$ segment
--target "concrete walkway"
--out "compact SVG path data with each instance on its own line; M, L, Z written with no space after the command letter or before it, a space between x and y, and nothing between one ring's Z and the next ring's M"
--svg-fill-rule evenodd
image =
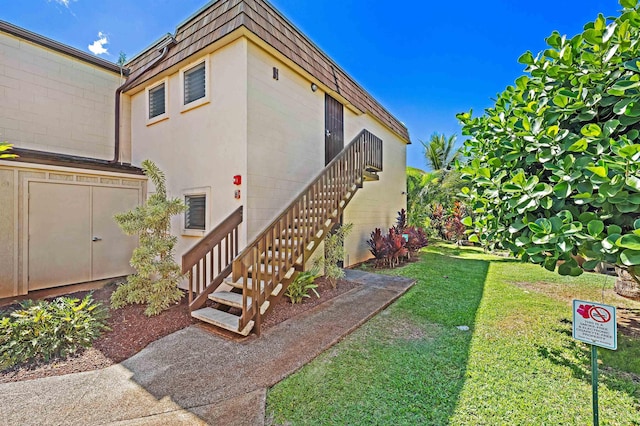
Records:
M240 342L226 340L197 326L188 327L155 342L125 362L100 370L14 383L0 384L0 425L196 425L200 424L231 425L264 425L266 390L297 370L344 337L406 292L415 282L410 279L372 274L347 269L347 279L362 284L348 292L268 330L259 338L252 337Z

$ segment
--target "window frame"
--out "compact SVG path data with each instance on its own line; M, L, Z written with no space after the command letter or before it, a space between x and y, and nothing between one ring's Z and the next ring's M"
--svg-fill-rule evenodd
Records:
M169 88L168 84L170 78L166 77L161 80L145 88L145 97L146 105L145 109L146 113L146 124L151 125L169 118ZM154 117L150 118L150 97L151 91L164 84L164 100L165 112Z
M187 208L182 215L181 227L183 236L204 236L210 228L211 196L211 187L199 187L197 188L190 188L182 191L182 198L186 206L186 198L190 196L205 196L205 204L204 211L205 225L204 229L191 229L186 227L186 222Z
M193 62L179 70L180 89L181 97L181 113L185 112L203 105L210 102L211 80L209 75L210 71L210 55L205 55L205 56ZM194 68L199 66L204 63L205 96L185 104L185 73L189 73Z

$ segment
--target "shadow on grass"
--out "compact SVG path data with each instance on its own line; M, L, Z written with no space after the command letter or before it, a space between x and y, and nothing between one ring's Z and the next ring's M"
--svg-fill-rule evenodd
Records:
M371 417L365 419L370 422L381 424L394 419L395 424L447 424L454 414L467 377L467 368L477 311L483 297L490 261L473 259L464 256L475 254L467 247L455 247L438 245L437 252L427 250L421 254L421 260L395 269L376 272L413 278L417 280L416 286L394 304L391 315L398 317L408 317L420 323L436 325L439 331L425 347L425 353L415 355L417 368L412 372L422 384L421 388L405 390L414 395L409 399L421 415L403 417L406 407L394 406L392 401L377 401L380 411L392 413L394 417L383 418ZM457 326L468 326L470 331L459 330ZM348 423L356 417L339 419ZM388 376L389 370L380 372Z
M588 384L591 384L591 346L573 339L572 328L572 322L565 318L560 320L554 331L565 336L564 343L561 348L551 348L536 344L538 354L555 364L569 369L574 377ZM613 390L624 392L635 398L640 397L640 388L636 386L630 386L629 379L640 382L640 375L636 372L626 369L625 359L630 354L623 354L619 351L613 351L598 347L598 357L601 362L598 377L598 381ZM634 345L636 352L640 345L636 342L631 344L631 339L626 339L625 336L620 336L618 341Z

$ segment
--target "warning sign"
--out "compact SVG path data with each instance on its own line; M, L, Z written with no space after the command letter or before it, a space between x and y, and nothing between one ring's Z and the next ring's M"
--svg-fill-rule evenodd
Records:
M617 338L616 307L585 301L573 300L573 337L583 342L613 350L617 350Z

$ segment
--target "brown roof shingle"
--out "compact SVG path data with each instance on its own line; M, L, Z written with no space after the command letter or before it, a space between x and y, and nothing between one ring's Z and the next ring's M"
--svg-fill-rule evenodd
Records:
M242 26L246 28L328 87L341 95L357 108L374 116L408 142L411 142L406 127L383 107L272 6L264 0L221 0L212 2L178 28L175 35L176 45L170 48L167 57L149 71L145 67L158 56L157 50L152 47L129 62L130 73L125 90L135 87L176 64Z

